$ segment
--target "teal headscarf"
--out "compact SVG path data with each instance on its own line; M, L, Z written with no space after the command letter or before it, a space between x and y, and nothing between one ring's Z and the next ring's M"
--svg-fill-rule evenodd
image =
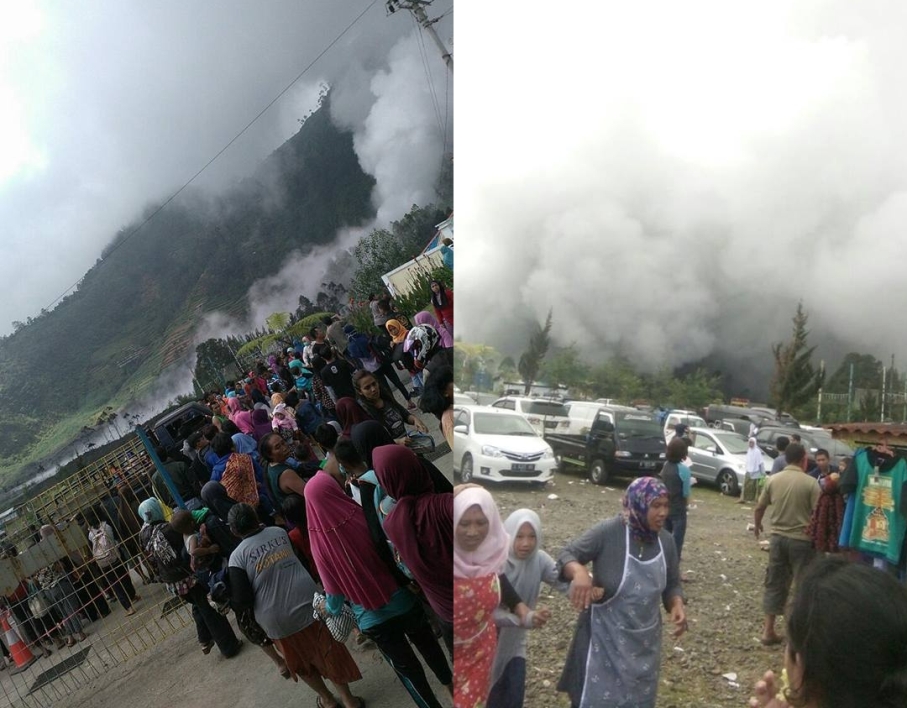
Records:
M144 522L148 524L164 520L164 515L163 510L156 498L148 498L140 504L138 509L139 515Z

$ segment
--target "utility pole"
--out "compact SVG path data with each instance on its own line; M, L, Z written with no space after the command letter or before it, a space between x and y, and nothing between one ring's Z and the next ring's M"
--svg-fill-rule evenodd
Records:
M851 417L853 396L853 386L854 368L854 364L851 362L849 369L848 397L847 402L847 417L846 419L848 423L851 421Z
M441 18L429 19L427 16L424 8L431 4L431 0L387 0L386 7L388 14L392 14L399 9L408 10L414 17L418 23L431 37L440 51L443 59L449 70L453 73L453 60L452 55L438 35L434 28L434 24Z

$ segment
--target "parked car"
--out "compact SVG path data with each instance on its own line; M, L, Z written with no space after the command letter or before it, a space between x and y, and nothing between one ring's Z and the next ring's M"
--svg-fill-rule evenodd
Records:
M692 443L687 453L690 459L692 476L701 481L717 485L722 493L732 496L737 496L743 484L745 476L745 460L749 439L736 433L705 427L691 429L690 434ZM763 460L767 472L771 469L772 459L763 452Z
M493 402L491 407L514 411L523 415L540 435L544 435L549 432L566 432L570 424L568 410L563 403L553 400L519 396L506 396Z
M454 391L453 404L456 405L475 405L476 401L469 396L461 392Z
M212 414L211 410L197 402L190 402L146 425L146 431L153 442L162 446L169 452L178 452L181 448L184 440L194 432L200 429L210 421Z
M675 426L679 424L686 424L689 428L698 427L707 427L706 421L693 411L677 409L669 411L665 418L664 427L664 436L667 443L674 436Z
M612 475L619 474L638 476L658 473L665 458L665 445L662 428L654 415L622 407L607 407L598 411L587 435L550 434L546 437L564 467L573 466L585 469L590 480L597 484L604 484Z
M793 430L789 427L761 427L756 436L757 442L762 450L772 458L778 457L779 452L776 443L778 436L790 437L793 432L799 434L806 448L810 458L814 458L817 449L824 449L828 451L832 460L835 464L842 459L852 457L854 452L850 447L841 441L834 439L828 431L822 430L809 430L803 429Z
M485 480L494 482L513 481L529 482L542 485L552 478L558 464L551 446L540 436L523 415L505 409L473 405L454 405L454 473L464 482Z

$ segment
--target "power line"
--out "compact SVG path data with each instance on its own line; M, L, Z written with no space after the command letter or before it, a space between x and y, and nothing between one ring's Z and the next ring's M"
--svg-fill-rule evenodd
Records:
M444 128L438 99L434 87L431 73L424 44L424 38L417 22L413 16L412 20L416 31L418 44L431 100L432 104L438 124L439 130L443 132ZM442 141L444 136L442 134Z
M157 208L140 224L125 236L111 248L103 262L137 233L192 183L226 151L255 123L321 59L379 0L372 0L366 8L358 15L272 100L196 173ZM49 310L62 299L82 281L81 277L50 303L44 310Z

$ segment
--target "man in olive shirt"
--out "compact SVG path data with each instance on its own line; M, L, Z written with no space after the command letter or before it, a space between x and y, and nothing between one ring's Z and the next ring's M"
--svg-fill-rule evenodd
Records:
M763 607L765 618L761 642L765 645L779 644L782 640L775 631L775 620L777 615L784 614L790 588L799 573L812 559L814 551L806 530L821 491L816 479L806 474L808 458L803 444L790 443L784 453L787 464L781 471L767 478L766 483L755 509L755 533L757 540L763 529L762 522L767 508L771 505L771 534L768 569L766 574Z

